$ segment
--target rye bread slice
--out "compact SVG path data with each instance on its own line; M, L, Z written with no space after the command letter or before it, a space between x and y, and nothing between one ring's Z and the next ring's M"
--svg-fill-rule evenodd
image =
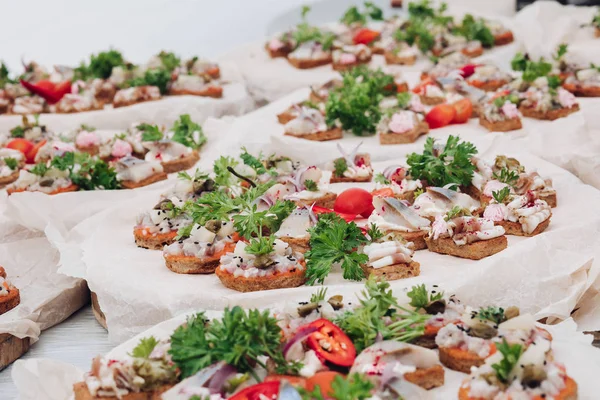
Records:
M429 250L438 253L452 255L457 257L475 260L479 260L497 253L507 248L507 239L505 235L488 240L482 240L460 246L456 245L451 238L439 238L435 240L426 237L425 241Z

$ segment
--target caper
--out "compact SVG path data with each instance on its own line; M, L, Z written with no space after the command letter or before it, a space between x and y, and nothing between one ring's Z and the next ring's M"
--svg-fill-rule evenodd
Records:
M497 335L497 331L498 330L487 324L482 322L479 322L470 328L470 334L471 336L485 339L489 339L493 338Z
M276 263L271 258L268 254L266 255L261 255L257 256L254 262L254 267L258 268L259 269L266 269L270 267Z
M164 199L155 205L154 209L156 210L160 210L165 211L169 210L173 208L173 204L171 200L169 199Z
M318 308L318 304L316 303L309 303L304 305L300 305L297 310L300 317L305 317L312 313L312 312Z
M210 179L207 179L203 181L194 181L192 185L193 192L196 194L200 194L204 192L211 192L215 190L215 184L214 180Z
M220 229L222 225L222 222L219 220L210 220L205 223L205 228L209 231L215 233L217 233Z
M343 308L343 296L339 295L335 295L328 299L328 303L331 305L334 310L338 310L342 308Z
M547 375L543 368L539 366L530 364L524 366L523 371L522 384L527 387L532 388L536 388L540 386L543 381L547 378Z
M506 320L508 320L519 316L520 315L520 311L518 307L514 306L509 306L504 312L504 313Z
M44 178L40 180L39 185L42 187L49 187L53 185L54 181L54 179L52 178Z
M439 313L444 313L446 307L446 303L444 299L442 299L431 302L424 308L427 313L431 315L435 315Z

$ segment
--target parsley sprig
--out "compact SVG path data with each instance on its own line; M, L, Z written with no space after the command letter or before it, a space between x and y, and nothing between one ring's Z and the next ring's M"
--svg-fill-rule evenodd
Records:
M391 181L384 176L383 173L377 173L376 175L375 173L374 180L375 182L383 185L387 185L391 184Z
M477 318L483 321L490 321L496 324L499 324L507 320L503 308L499 307L489 306L490 307L481 308L477 313Z
M162 68L153 68L145 71L143 76L133 78L125 82L125 87L153 86L155 86L159 88L161 94L167 94L169 84L171 80L171 72L166 69Z
M152 125L147 123L143 123L136 126L136 129L142 132L142 141L152 142L159 141L163 139L163 133L161 129L158 125Z
M460 137L450 135L443 149L438 152L434 147L435 143L435 139L431 138L427 138L422 154L413 153L408 156L407 163L409 166L409 175L414 179L421 179L433 186L442 187L449 184L463 185L465 186L470 184L476 167L471 163L471 157L478 153L475 146L469 142L460 142Z
M306 269L307 284L323 283L325 279L331 270L332 264L341 263L344 279L355 280L360 280L364 278L364 273L360 265L369 261L367 256L356 251L359 246L366 244L367 240L358 226L353 222L348 223L336 214L328 213L320 216L317 224L309 229L310 237L310 249L305 255L307 260Z
M509 345L504 337L502 342L496 345L498 351L502 354L503 358L497 363L492 365L492 367L496 373L497 378L504 383L509 383L510 374L514 367L516 366L523 351L523 347L519 344Z
M147 337L141 339L137 346L134 348L130 354L130 356L138 358L142 358L147 359L150 355L158 343L158 341L155 337L151 336Z
M522 79L526 82L532 82L538 78L548 76L552 69L552 64L545 61L543 57L536 62L530 59L530 58L527 54L517 53L511 61L511 66L514 71L522 71Z
M363 25L367 23L368 19L381 21L383 18L383 13L382 9L378 7L373 3L367 0L364 4L364 11L360 12L357 6L352 6L345 12L340 21L341 22L346 25L357 24Z
M413 286L407 295L411 300L409 304L414 307L417 311L425 308L430 304L435 301L442 300L444 293L442 292L433 293L433 291L428 291L425 284Z
M192 121L189 114L183 114L176 120L171 129L173 132L172 140L192 149L197 150L205 144L207 140L200 125Z
M3 160L5 164L9 169L14 170L18 168L19 163L17 160L17 159L11 157L7 157L3 159Z
M480 18L475 18L470 14L466 14L463 19L461 25L454 31L458 34L464 36L467 40L472 41L477 40L481 42L484 47L492 47L495 42L494 36L491 31L486 25L484 20Z
M493 191L492 194L493 199L499 204L503 204L505 200L509 198L510 192L510 187L507 186L502 189L498 191Z
M496 172L493 173L493 178L503 183L513 186L515 185L519 178L519 174L515 171L509 169L505 167Z
M345 158L338 158L334 160L334 175L337 177L343 177L344 173L344 172L348 170L348 165Z
M74 79L80 79L85 81L93 78L108 79L111 75L114 67L125 66L126 63L122 55L119 51L112 49L107 51L98 53L97 55L91 55L89 64L82 62L79 67L75 68L74 73Z
M332 382L330 391L326 399L343 400L365 400L372 397L372 393L375 388L374 384L363 375L355 373L347 377L336 376ZM323 397L319 384L311 391L302 388L298 389L301 396L302 400L325 400L324 395Z

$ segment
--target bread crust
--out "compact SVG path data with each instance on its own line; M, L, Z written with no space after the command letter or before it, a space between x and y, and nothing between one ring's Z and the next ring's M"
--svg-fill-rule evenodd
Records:
M1 315L11 310L20 304L20 294L19 289L14 287L10 287L8 295L4 296L0 296L0 315Z
M218 98L223 98L223 88L219 86L209 86L202 90L177 89L170 89L169 92L170 95L189 95L205 97Z
M308 60L304 59L298 59L288 56L287 59L290 64L296 68L301 69L310 69L325 65L326 65L332 62L332 57L329 53L328 57L317 59L312 59Z
M595 37L600 37L600 28L598 27L596 27L595 30Z
M472 86L480 89L486 91L496 91L501 87L508 83L508 81L498 79L496 80L481 81L475 80L467 81L468 84Z
M391 7L396 8L401 8L403 4L403 0L391 0Z
M303 285L306 281L305 270L301 270L297 269L292 272L281 273L263 277L256 277L250 278L240 277L236 277L218 267L215 272L225 287L241 292L251 292L255 291L268 290L297 287Z
M397 231L407 242L412 242L414 246L413 248L416 252L416 250L422 250L427 248L427 243L426 245L425 238L429 231L422 230L414 232L409 232Z
M533 232L529 233L525 233L522 228L522 226L519 222L507 221L503 221L495 222L495 225L501 226L505 229L506 235L520 236L529 237L535 236L543 232L550 224L551 214L547 219L540 223Z
M422 104L432 106L444 103L447 99L444 97L430 97L422 95L420 95L420 97Z
M557 395L552 398L555 400L578 400L578 387L576 383L572 378L567 376L565 382L565 387ZM481 400L481 398L475 398L470 396L470 387L463 384L460 386L458 394L458 400Z
M62 193L78 191L79 187L74 184L72 184L68 186L63 188L60 188L50 193L46 193L49 195L56 195ZM12 188L6 188L8 195L15 193L26 192L27 190L23 188L18 189Z
M425 241L429 250L438 253L452 255L457 257L475 260L479 260L497 253L507 248L507 239L505 235L488 240L478 241L460 246L456 245L451 238L441 238L434 240L430 238L426 238Z
M318 206L327 208L332 209L337 198L337 194L329 192L319 198L315 199L310 199L294 200L294 201L298 207L309 207L314 204Z
M126 189L133 189L146 186L167 179L167 174L164 172L153 174L153 175L143 180L138 182L128 181L121 181L121 186Z
M563 88L568 91L579 97L600 97L600 86L583 86L579 84L564 83Z
M144 234L144 228L134 228L134 236L135 242L138 247L147 249L156 250L162 250L165 245L168 245L174 242L177 235L177 231L166 232L168 233L148 234Z
M334 172L330 179L330 183L365 182L371 182L373 175L372 171L368 176L360 177L351 177L353 178L342 176L343 177L336 176ZM360 153L355 156L362 158L365 166L371 167L371 161L369 153Z
M483 47L478 47L477 49L473 50L469 50L466 48L462 49L461 52L468 57L474 58L482 55L484 51Z
M399 65L414 65L417 59L416 55L402 57L392 51L387 50L384 52L384 56L386 64Z
M294 115L290 112L290 109L287 109L287 110L277 115L278 122L283 125L284 125L297 117Z
M301 139L316 141L325 141L341 139L343 135L341 128L338 127L325 131L302 135L296 135L286 132L283 134L294 137Z
M137 100L118 102L113 102L113 108L118 108L132 105L147 102L160 100L161 98L155 98L151 99Z
M226 253L234 251L236 245L233 241L225 244L224 248L220 251L209 257L201 258L203 259L193 256L164 254L165 263L168 268L174 272L182 274L210 274L214 273L216 268L218 267L221 256Z
M395 280L419 276L420 272L420 263L413 261L409 264L404 263L396 264L380 268L375 268L365 265L361 265L366 278L372 275L374 276L383 278L387 281Z
M552 121L561 118L566 117L571 114L580 110L579 104L577 104L570 108L563 108L555 109L544 111L535 110L534 108L521 106L519 107L519 111L526 117L543 120L548 120Z
M174 160L163 162L161 164L165 173L173 173L189 169L191 168L199 161L200 157L198 151L194 150L188 154L184 157Z
M508 44L513 42L514 41L514 37L512 31L508 30L499 35L495 35L494 40L494 45L496 46L500 46Z
M479 119L480 125L493 132L506 132L516 130L522 129L522 123L520 118L515 118L509 119L502 121L490 121L480 115Z
M306 252L310 249L310 235L305 236L300 238L288 237L285 236L277 238L285 242L292 248L293 252L296 252L304 254Z
M551 193L546 193L538 195L539 200L543 200L552 208L558 207L557 206L557 195L556 191Z
M270 49L268 41L266 44L265 42L265 49L271 58L276 58L287 57L289 53L293 50L292 47L287 44L283 47L279 49L275 50Z
M160 400L162 394L173 387L175 385L163 385L150 392L129 393L125 395L120 398L122 400ZM109 399L116 400L116 397L108 397L92 396L85 382L78 382L73 385L73 389L75 397L75 400L92 400Z
M413 372L406 373L403 375L404 379L423 388L424 389L429 390L438 387L443 386L444 382L445 373L444 368L440 365L436 365L429 368L420 368Z
M358 66L363 65L370 63L372 56L369 56L368 59L355 62L356 63L348 64L343 64L332 62L332 68L336 71L347 71L353 68Z
M4 268L5 267L0 266L0 277L2 278L6 278L7 274L6 276L6 272Z
M406 133L397 134L395 133L389 133L379 134L380 144L384 145L389 144L403 144L414 143L421 135L425 135L429 133L429 127L427 123L422 120L413 130Z
M0 177L0 187L2 187L9 184L14 182L18 179L19 175L19 170L15 170L12 174L8 175L9 176Z
M439 347L439 358L441 363L448 368L457 371L462 372L467 374L471 372L471 367L478 367L484 364L485 359L480 357L476 354L459 348L451 348Z

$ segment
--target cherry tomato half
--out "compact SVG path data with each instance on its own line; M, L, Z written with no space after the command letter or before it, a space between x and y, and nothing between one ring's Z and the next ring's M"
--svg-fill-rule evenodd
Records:
M20 151L21 152L25 155L34 147L34 144L28 140L21 138L17 138L12 140L6 145L7 148Z
M317 387L319 387L320 391L323 396L330 397L332 396L333 392L331 385L336 376L344 377L339 372L331 371L321 371L306 380L306 388L310 393Z
M471 102L468 98L464 98L452 104L455 110L455 114L454 118L452 122L455 123L466 123L470 119L473 112L473 107Z
M427 113L425 119L431 129L443 127L449 125L453 121L455 117L456 111L453 106L446 104L441 104L436 106Z
M316 353L318 357L333 364L344 367L349 367L353 365L356 355L356 350L350 338L338 327L328 320L323 318L312 322L309 326L315 326L318 330L310 335L307 339L307 345Z
M366 218L371 214L374 209L372 202L372 194L366 190L359 188L350 188L339 194L334 204L334 211L349 214L357 215L359 214Z
M315 205L311 208L315 214L335 213L347 222L350 222L356 219L357 214L349 214L340 212L327 208Z
M35 158L40 148L46 144L47 140L44 139L38 143L33 146L26 154L26 162L29 163L35 163Z
M361 29L354 35L353 40L354 44L363 44L367 45L375 40L380 36L379 32L366 28L362 28L364 29Z
M230 397L229 400L260 400L264 398L276 398L279 392L280 381L273 381L263 382L249 387L244 389Z

